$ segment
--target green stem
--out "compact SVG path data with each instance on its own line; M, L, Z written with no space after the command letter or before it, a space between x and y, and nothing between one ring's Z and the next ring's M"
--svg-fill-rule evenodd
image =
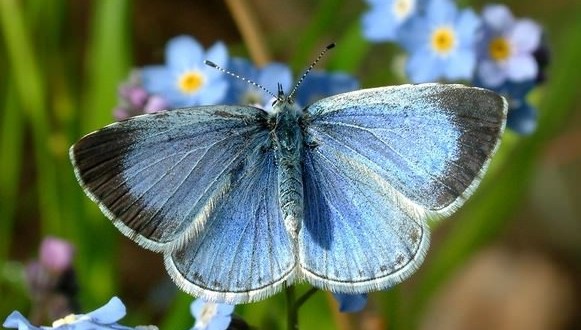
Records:
M295 297L294 286L288 286L285 290L286 295L287 309L287 330L298 330L298 310L295 306Z
M313 287L310 289L297 299L295 301L295 294L293 285L286 288L287 307L288 313L287 323L288 323L287 329L292 330L298 330L298 312L301 306L311 297L319 290Z
M2 29L8 60L14 80L15 91L26 116L31 125L34 142L34 153L36 165L38 204L43 234L58 233L62 230L62 221L58 198L59 194L57 179L57 171L54 160L54 155L51 149L51 134L50 121L48 117L45 92L46 88L43 72L39 66L38 54L27 27L22 6L19 2L12 0L0 1L0 28Z
M312 288L301 296L295 303L295 308L297 311L298 314L298 310L311 296L317 292L318 292L318 289L314 287L312 287Z

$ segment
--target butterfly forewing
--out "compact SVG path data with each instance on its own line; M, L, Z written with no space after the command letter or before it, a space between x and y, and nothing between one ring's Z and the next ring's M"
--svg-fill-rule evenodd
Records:
M506 119L507 104L503 98L488 90L457 85L435 84L407 85L369 89L336 95L321 100L306 109L311 116L307 130L307 139L328 149L330 144L340 152L366 166L381 176L413 203L432 211L447 215L461 204L474 189L499 143Z
M88 196L99 205L103 211L123 233L147 248L158 251L181 245L202 226L206 216L227 192L229 175L247 158L248 154L257 144L257 139L266 139L264 123L267 113L252 107L208 106L204 107L181 109L137 117L110 125L86 136L71 148L70 153L77 177Z

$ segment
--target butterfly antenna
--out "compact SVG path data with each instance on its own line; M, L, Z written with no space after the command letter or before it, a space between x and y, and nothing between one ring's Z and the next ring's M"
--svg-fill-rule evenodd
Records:
M309 73L322 58L328 50L329 50L335 47L335 43L330 43L332 44L327 45L320 53L317 57L312 63L305 71L299 79L292 90L288 97L290 99L292 99L292 97L298 88L302 83L306 77Z
M273 97L278 99L280 97L278 97L273 93L267 89L263 86L251 80L234 73L223 68L219 66L213 62L205 59L204 64L205 64L222 72L250 84L262 90Z

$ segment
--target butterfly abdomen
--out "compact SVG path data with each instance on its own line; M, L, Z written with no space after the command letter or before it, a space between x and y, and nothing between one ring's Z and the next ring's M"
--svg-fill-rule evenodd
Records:
M273 135L273 140L278 173L279 203L285 223L285 227L291 236L296 238L300 229L304 214L303 195L302 167L301 163L303 143L303 135L298 123L300 113L288 105L289 107L278 113L277 123Z

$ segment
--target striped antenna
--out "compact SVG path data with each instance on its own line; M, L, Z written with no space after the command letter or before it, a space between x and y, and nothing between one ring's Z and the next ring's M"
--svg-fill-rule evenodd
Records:
M334 47L335 47L335 43L330 43L332 44L327 45L320 53L317 57L312 63L305 71L298 81L295 85L288 97L288 99L292 99L293 95L309 73L325 54L326 52Z
M264 91L268 94L278 99L279 97L261 85L251 80L234 73L223 68L219 66L213 62L206 60L204 62L205 64L222 72L236 78L246 82Z

